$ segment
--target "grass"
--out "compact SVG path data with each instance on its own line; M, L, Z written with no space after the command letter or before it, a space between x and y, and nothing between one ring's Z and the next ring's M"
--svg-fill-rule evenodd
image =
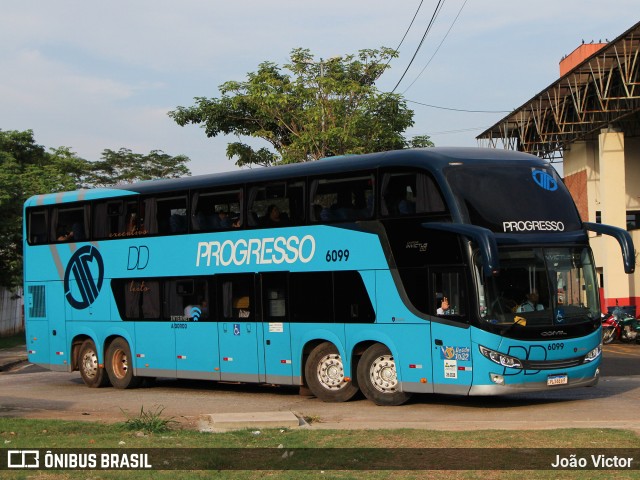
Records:
M490 459L494 448L586 448L596 453L603 448L622 447L626 449L640 448L640 437L632 431L608 429L564 429L545 431L494 431L448 432L420 430L326 430L300 429L247 430L221 433L203 433L187 430L173 430L140 434L145 430L124 430L121 426L96 423L0 418L0 444L5 448L67 448L71 449L92 448L135 449L162 448L166 455L178 454L182 448L281 448L285 449L334 447L345 448L484 448ZM323 472L299 470L292 471L272 470L250 471L221 470L217 471L153 471L153 478L210 478L249 479L282 478L291 480L300 478L347 479L386 479L390 476L388 471L327 470ZM522 472L485 470L481 471L403 471L393 472L394 480L403 480L423 478L462 478L486 480L523 477ZM639 478L638 471L552 471L526 471L526 478L574 478L578 479ZM69 471L58 472L32 471L28 478L42 479L59 478L86 478L89 472ZM90 478L123 478L123 472L112 471L92 471ZM159 420L172 420L163 417L161 407L142 412L154 418L153 425ZM126 478L150 478L151 472L126 472ZM25 478L17 472L3 471L2 478ZM228 450L236 459L251 454L250 449L240 452ZM328 451L328 455L337 455Z
M9 348L14 347L20 345L25 345L25 333L23 332L12 336L4 337L0 337L0 349Z
M143 406L141 406L140 413L136 416L129 416L126 412L122 411L124 415L128 417L126 421L122 425L124 429L131 431L140 431L148 434L168 432L172 426L178 425L178 422L174 420L174 417L164 418L163 415L164 407L156 405L150 410L145 411Z

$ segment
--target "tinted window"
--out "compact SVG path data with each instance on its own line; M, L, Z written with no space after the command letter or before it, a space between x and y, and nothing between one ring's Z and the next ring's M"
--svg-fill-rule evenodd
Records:
M254 292L254 278L253 274L243 274L239 275L221 275L218 279L218 284L219 292L218 297L220 300L221 316L223 320L253 321L255 317Z
M238 189L232 189L230 190L215 192L210 191L196 192L192 198L191 215L192 231L209 231L232 228L241 226L243 222L242 215L242 190Z
M311 184L311 220L315 222L330 222L353 221L367 219L373 217L375 200L374 195L374 175L364 175L347 178L325 178L313 180Z
M288 273L270 273L262 275L262 287L263 303L264 321L269 322L283 322L288 320Z
M172 279L164 282L164 295L163 299L164 313L164 317L172 321L204 321L209 320L210 308L209 289L207 280L199 279Z
M299 224L304 221L304 182L293 182L285 183L279 183L253 187L249 190L248 211L248 226L276 227Z
M375 321L375 314L367 291L361 276L357 271L339 271L334 273L334 300L335 316L336 322L353 323L366 323Z
M385 216L402 216L416 214L441 213L446 211L445 204L441 194L433 179L425 173L417 172L396 172L383 175L381 187L382 196L381 209L381 214Z
M304 273L295 273L291 274L291 300L292 322L329 323L334 322L333 309L333 278L331 272L306 272Z
M119 200L95 202L93 209L94 214L93 227L94 239L123 238L142 235L146 234L142 221L142 217L137 199Z
M30 210L28 214L28 238L30 244L40 244L47 243L48 239L47 232L47 210L43 209L38 210Z
M53 209L52 220L52 241L67 241L80 242L88 240L89 210L89 205L81 206L58 207Z
M121 318L132 320L156 320L161 318L161 311L160 304L161 294L160 283L158 280L142 279L135 279L129 280L123 279L112 281L112 288L120 314Z
M581 228L580 219L571 196L559 177L552 167L541 168L506 165L502 167L470 166L460 166L447 168L446 175L458 200L460 207L468 222L497 232L514 233L538 233L577 230Z

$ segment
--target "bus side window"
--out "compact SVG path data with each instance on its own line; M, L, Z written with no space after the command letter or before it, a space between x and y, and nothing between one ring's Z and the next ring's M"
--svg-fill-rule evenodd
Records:
M28 224L28 235L29 243L34 245L47 243L47 221L48 213L46 209L42 209L40 210L33 210L29 211L28 216L29 221Z
M209 319L209 290L207 280L195 279L176 279L167 281L164 283L164 295L163 299L164 307L164 313L163 317L172 321L205 321Z
M228 275L220 276L219 284L220 288L219 297L221 301L222 319L228 321L232 320L249 321L254 321L255 316L253 274L242 274L238 275Z
M373 323L375 320L375 313L369 295L359 272L355 271L336 271L334 274L334 287L335 309L336 321L347 323Z
M373 217L375 204L374 193L374 176L370 174L364 174L360 176L345 178L321 178L313 180L310 187L311 211L311 222L331 222L354 221L367 219Z
M87 227L90 223L89 212L89 204L84 206L66 207L58 207L53 209L52 220L52 240L60 242L79 242L86 241L88 237Z
M191 225L192 231L210 231L222 229L237 228L243 226L242 209L242 189L233 189L219 192L198 191L193 194L191 201Z
M333 276L331 272L300 272L298 273L292 273L290 281L291 289L291 322L317 323L334 323L333 298Z
M186 233L188 228L187 215L187 201L186 196L170 196L172 197L154 199L150 198L145 200L145 217L149 226L149 233L172 234ZM154 216L156 221L154 225L153 220ZM155 208L155 215L152 213Z
M291 181L252 187L249 191L248 211L249 219L249 226L257 226L270 228L300 224L304 222L304 181Z
M437 271L431 273L431 286L433 298L432 309L432 315L444 316L448 318L457 319L462 321L466 321L466 305L467 299L463 273L459 271Z
M288 320L288 274L280 272L262 274L262 287L263 303L264 321L269 322L283 322Z
M431 176L421 172L393 172L384 174L381 185L382 198L381 207L381 215L394 217L414 214L435 213L444 213L446 209L442 195Z
M161 315L160 294L160 281L154 280L135 278L137 279L124 279L112 281L112 288L119 312L123 319L134 320L144 319L149 320L160 319Z

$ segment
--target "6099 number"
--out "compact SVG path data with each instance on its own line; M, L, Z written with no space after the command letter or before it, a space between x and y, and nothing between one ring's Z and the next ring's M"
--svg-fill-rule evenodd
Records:
M328 250L326 254L326 262L337 262L348 261L349 257L349 250L347 249L342 250L342 249L336 250Z

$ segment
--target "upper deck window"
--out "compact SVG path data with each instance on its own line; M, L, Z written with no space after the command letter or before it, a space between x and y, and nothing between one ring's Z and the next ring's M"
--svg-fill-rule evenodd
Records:
M71 242L80 242L88 240L88 232L87 227L89 224L89 205L81 206L58 207L53 209L52 218L52 228L51 237L52 241L62 242L66 241Z
M522 166L510 164L500 165L449 166L445 173L453 191L465 221L472 224L487 228L495 232L512 234L523 233L548 233L581 230L581 222L576 208L570 194L555 171L552 167L533 167L529 165Z
M382 178L381 187L382 196L381 209L381 215L395 217L415 214L442 213L446 211L445 203L439 190L431 176L421 172L397 172L395 173L385 173Z
M205 191L193 193L191 207L191 216L192 230L203 232L242 226L243 222L242 215L242 189L230 189L222 191Z
M147 234L142 223L142 217L137 199L125 200L117 199L98 202L94 205L93 236L94 239L101 239L124 238Z
M299 181L283 182L253 187L249 190L248 209L248 225L252 227L260 226L269 228L301 224L304 220L304 181Z
M313 180L310 185L312 202L311 220L315 222L330 222L353 221L369 219L373 217L375 201L374 192L374 175L362 175L345 178L325 178Z

